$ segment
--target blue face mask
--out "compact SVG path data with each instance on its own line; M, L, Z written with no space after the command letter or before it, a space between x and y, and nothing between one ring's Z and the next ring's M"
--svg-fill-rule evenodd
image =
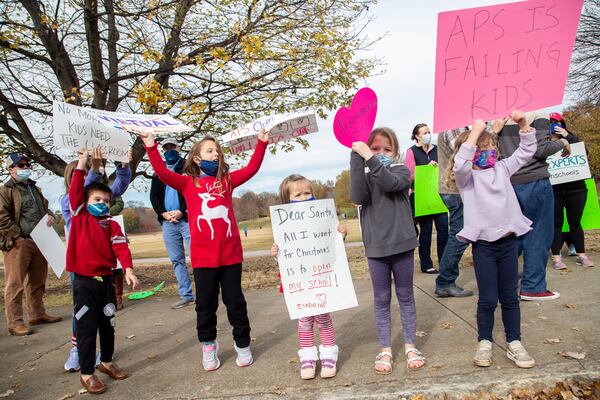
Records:
M218 161L213 161L201 160L200 167L201 171L210 176L216 176L218 172Z
M382 153L381 153L373 155L386 167L389 166L392 162L393 160L394 159Z
M18 169L15 174L17 179L22 182L26 182L28 180L32 173L32 170L30 169Z
M109 215L109 211L110 211L109 207L104 203L97 203L95 204L88 204L87 207L88 212L95 217L100 217Z
M171 150L167 150L164 154L165 161L167 165L174 165L178 163L181 158L178 151L173 149L169 149Z
M316 200L314 196L311 196L311 197L305 200L290 200L290 203L300 203L300 202Z

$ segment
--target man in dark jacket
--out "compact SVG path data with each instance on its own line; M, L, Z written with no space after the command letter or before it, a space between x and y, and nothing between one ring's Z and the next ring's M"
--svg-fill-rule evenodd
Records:
M187 216L187 207L184 197L174 189L166 185L154 175L151 184L150 199L154 210L162 227L164 242L178 282L178 288L180 300L173 304L170 308L177 309L193 303L192 284L186 263L184 241L190 250L190 234ZM184 159L180 156L177 141L171 137L160 142L167 167L176 173L182 173L184 165Z
M45 310L43 299L48 269L47 262L30 235L34 228L47 213L48 217L48 226L52 226L54 218L48 207L48 203L33 180L29 179L32 171L30 159L22 153L12 153L4 160L10 174L10 180L0 187L0 241L4 255L5 275L5 311L8 330L11 335L22 336L34 333L31 329L25 325L23 318L22 297L24 291L27 300L29 324L34 325L58 322L63 318L49 316Z

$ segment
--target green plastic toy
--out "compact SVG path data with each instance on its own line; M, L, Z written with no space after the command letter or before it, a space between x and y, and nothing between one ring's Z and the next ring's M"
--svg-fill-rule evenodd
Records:
M127 298L131 300L137 300L146 298L151 296L155 294L155 292L160 291L164 285L166 281L162 281L162 282L151 290L145 291L135 292L129 295Z

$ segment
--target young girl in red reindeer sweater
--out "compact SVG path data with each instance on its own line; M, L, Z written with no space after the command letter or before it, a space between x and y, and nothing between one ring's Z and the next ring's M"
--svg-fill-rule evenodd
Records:
M206 371L216 370L220 365L216 335L218 296L221 289L229 321L233 328L233 335L237 357L236 362L238 366L244 367L252 364L253 360L250 348L250 325L248 320L246 303L241 287L241 279L243 255L240 236L232 206L232 195L233 189L249 180L259 169L263 159L268 140L268 133L261 131L258 137L258 144L247 166L236 171L230 172L219 144L213 137L206 137L193 145L189 153L184 171L187 175L181 175L167 169L161 157L151 133L138 133L145 145L149 159L159 179L167 185L182 193L187 203L191 238L191 258L195 283L198 340L202 343L203 366Z

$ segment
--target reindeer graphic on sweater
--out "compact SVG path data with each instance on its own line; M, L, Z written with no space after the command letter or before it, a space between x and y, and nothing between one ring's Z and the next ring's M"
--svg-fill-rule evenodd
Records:
M221 205L214 207L209 206L209 201L217 199L213 195L223 198L223 193L217 185L206 185L207 192L201 193L197 193L201 200L201 214L198 215L197 222L198 229L201 233L201 226L200 221L205 219L211 231L211 240L214 240L214 229L212 224L212 220L219 219L223 219L228 225L226 237L232 237L231 222L228 216L229 210L226 206ZM216 188L219 192L214 192Z

